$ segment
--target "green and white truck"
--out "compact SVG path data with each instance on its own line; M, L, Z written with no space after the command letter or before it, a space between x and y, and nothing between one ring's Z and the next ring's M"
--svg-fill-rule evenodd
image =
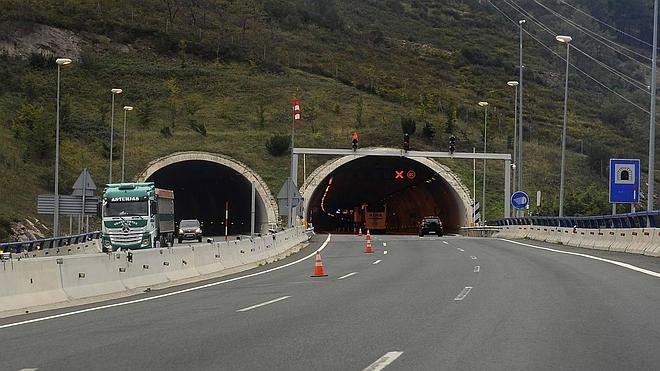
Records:
M130 183L108 184L103 192L101 208L102 226L102 251L109 251L171 246L174 244L175 221L174 208L174 191L156 188L153 182L147 183Z

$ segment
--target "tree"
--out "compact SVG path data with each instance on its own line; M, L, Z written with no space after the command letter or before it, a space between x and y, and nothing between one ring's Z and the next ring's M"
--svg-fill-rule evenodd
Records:
M55 121L47 118L44 108L42 106L34 105L28 103L21 106L12 121L12 126L15 138L22 147L25 159L45 159L50 157L54 152L55 142L54 138L55 130Z
M403 118L402 116L401 121L401 125L402 131L404 134L406 133L410 135L414 134L416 130L416 122L414 119L410 118Z
M169 95L167 100L168 104L169 116L170 125L172 128L176 127L176 122L178 114L179 108L179 103L181 91L176 80L177 79L170 79L165 82Z
M436 130L430 122L426 122L422 132L422 134L425 138L429 139L433 139L435 135L436 131Z
M274 135L269 139L267 140L265 145L269 153L273 156L279 156L283 155L288 152L291 143L289 135Z
M153 114L154 110L153 105L153 100L145 100L142 105L136 112L138 120L139 125L145 128L151 126L153 118Z
M452 109L449 114L448 116L447 123L445 128L445 132L448 134L453 134L453 133L455 129L455 125L457 113L456 109Z

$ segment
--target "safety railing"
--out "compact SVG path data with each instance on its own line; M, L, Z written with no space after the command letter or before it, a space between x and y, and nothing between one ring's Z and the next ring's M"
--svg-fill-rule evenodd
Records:
M98 231L88 233L54 238L26 241L18 241L14 242L0 243L0 251L7 252L18 253L27 251L29 252L33 251L66 246L82 243L100 238L101 232Z
M544 226L590 228L595 229L624 228L653 228L660 227L660 210L656 211L612 215L594 216L570 217L534 216L502 219L495 222L495 226L520 225L535 225Z

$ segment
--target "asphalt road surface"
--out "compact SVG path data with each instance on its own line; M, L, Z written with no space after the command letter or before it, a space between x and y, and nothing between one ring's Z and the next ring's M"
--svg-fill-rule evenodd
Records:
M94 309L106 303L10 318L0 319L0 369L5 370L312 370L550 370L607 370L658 369L660 362L660 277L659 259L567 249L547 250L501 240L452 237L374 236L375 254L365 254L363 237L340 235L325 243L327 236L316 236L309 247L286 261L239 275L187 286L188 291L176 293L180 288L150 293L111 303L108 308ZM313 253L320 246L327 277L311 278L314 265ZM534 242L523 242L528 245L554 247ZM603 259L632 263L624 266ZM598 255L597 260L576 253Z

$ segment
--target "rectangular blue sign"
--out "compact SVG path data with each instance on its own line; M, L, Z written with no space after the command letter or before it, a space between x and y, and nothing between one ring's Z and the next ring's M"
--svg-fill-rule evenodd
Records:
M609 203L638 203L640 190L640 160L636 159L610 159L610 182Z

